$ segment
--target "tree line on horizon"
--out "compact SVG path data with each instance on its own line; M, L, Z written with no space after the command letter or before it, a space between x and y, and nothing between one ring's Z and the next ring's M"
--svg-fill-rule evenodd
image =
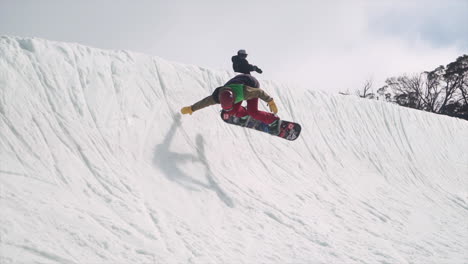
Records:
M373 83L372 79L367 79L362 88L356 91L356 95L363 98L388 101L402 106L417 109L434 113L456 117L468 120L468 55L464 54L445 66L441 65L432 70L419 73L409 74L387 78L384 85L376 90L375 94L373 90ZM340 92L340 94L349 95L349 93Z

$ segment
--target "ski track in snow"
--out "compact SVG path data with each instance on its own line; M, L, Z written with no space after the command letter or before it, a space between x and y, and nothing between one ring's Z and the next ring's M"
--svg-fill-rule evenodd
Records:
M271 81L261 81L261 86L275 98L282 118L299 122L303 128L301 138L292 142L226 124L220 119L218 107L207 108L188 116L180 116L179 109L205 97L234 75L229 72L215 71L125 51L107 51L70 43L63 43L31 38L0 36L0 199L2 211L0 219L0 263L398 263L468 263L468 231L468 123L462 120L404 108L383 102L329 95L313 90L302 90Z

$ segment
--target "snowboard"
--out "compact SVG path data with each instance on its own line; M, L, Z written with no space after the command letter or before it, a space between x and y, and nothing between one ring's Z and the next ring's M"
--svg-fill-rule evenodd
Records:
M268 124L266 124L249 116L242 118L237 117L226 114L223 110L221 113L221 117L226 123L243 127L248 128L267 133L271 135L286 139L287 140L293 141L299 137L301 130L301 126L296 123L284 120L280 120L280 126L279 133L277 134L272 133Z

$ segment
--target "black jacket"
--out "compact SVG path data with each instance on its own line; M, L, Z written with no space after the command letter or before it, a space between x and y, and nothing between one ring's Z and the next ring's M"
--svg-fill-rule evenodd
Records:
M228 81L224 86L226 86L232 84L241 84L249 86L255 88L260 88L259 83L257 79L254 76L246 74L241 74L237 75Z
M237 55L236 55L232 57L233 68L234 72L242 73L246 74L250 74L251 71L255 71L256 66L249 64L247 60Z

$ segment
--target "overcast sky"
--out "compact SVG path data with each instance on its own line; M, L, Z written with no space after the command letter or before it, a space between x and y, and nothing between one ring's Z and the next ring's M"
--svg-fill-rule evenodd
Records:
M352 90L360 87L366 79L373 78L375 87L383 86L384 78L400 74L430 70L441 64L445 65L468 51L468 0L318 0L289 1L263 0L169 0L165 1L81 0L70 1L60 0L0 0L0 35L31 36L60 41L74 42L105 49L125 49L154 55L173 61L218 69L232 70L230 58L239 49L246 49L249 54L248 61L263 69L264 74L255 76L261 79L273 80L326 90L332 92Z

